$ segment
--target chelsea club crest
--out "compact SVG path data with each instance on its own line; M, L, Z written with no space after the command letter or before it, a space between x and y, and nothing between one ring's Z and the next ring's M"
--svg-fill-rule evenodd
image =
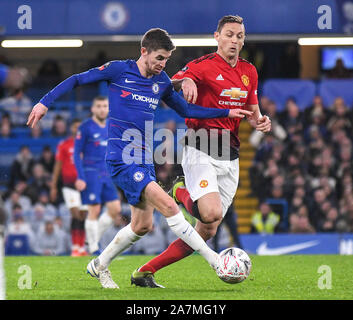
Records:
M154 94L158 94L159 90L159 86L158 83L154 83L152 86L152 90Z

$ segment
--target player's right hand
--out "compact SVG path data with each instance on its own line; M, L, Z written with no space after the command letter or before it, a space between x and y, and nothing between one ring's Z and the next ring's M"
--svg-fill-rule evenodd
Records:
M195 83L192 79L188 78L184 78L182 83L181 88L183 90L183 94L185 99L188 103L192 103L195 104L198 95L197 88L196 84Z
M27 125L31 127L31 128L35 128L34 127L38 122L47 112L48 108L41 103L37 103L33 108L28 118Z
M75 183L75 188L79 191L83 191L86 187L86 182L84 180L78 179L77 179Z
M228 117L231 118L244 118L246 116L252 116L253 114L253 112L251 111L240 109L230 109Z

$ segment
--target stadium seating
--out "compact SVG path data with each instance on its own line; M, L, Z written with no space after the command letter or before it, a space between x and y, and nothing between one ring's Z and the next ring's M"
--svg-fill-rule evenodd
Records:
M277 110L280 111L284 110L286 101L290 98L294 98L301 111L312 104L313 99L316 94L317 90L316 86L314 82L310 80L286 79L271 79L264 82L263 87L262 94L266 96L272 100L277 104Z
M318 93L322 98L325 106L329 106L333 104L335 98L339 97L343 98L347 106L351 108L353 104L353 79L329 79L327 80L322 80L318 85Z

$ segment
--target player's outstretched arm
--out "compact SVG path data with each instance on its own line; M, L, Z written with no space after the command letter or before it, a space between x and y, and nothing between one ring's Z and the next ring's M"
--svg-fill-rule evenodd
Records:
M91 83L104 80L110 80L115 77L121 73L125 65L122 61L113 61L107 63L101 67L93 68L85 72L73 75L66 79L46 94L33 109L28 119L27 125L34 127L37 122L43 117L50 106L54 101L64 94L71 91L74 88L80 85ZM46 107L46 111L44 112L45 109L42 107Z
M181 116L185 118L193 118L197 119L210 118L223 118L227 117L232 118L238 117L241 118L252 115L251 111L239 109L225 109L211 108L207 108L192 104L188 104L180 95L173 90L171 90L167 95L163 97L164 102L173 109Z

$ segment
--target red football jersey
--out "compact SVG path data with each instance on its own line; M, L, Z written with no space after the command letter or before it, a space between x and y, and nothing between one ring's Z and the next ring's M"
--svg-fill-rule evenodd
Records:
M236 108L245 109L245 106L258 104L257 92L258 78L256 68L246 60L239 57L236 65L233 69L218 53L211 53L190 62L180 71L172 77L176 79L190 78L194 80L198 88L198 96L196 104L204 107L223 108L231 109ZM186 126L195 130L202 128L209 129L213 128L220 129L228 129L230 132L230 148L239 148L240 143L238 135L238 131L241 118L218 118L216 119L185 119Z
M65 140L61 141L57 147L56 157L56 161L57 160L62 162L62 167L61 172L62 180L64 185L73 186L77 178L77 173L76 168L74 162L73 154L74 154L74 137L70 137Z

